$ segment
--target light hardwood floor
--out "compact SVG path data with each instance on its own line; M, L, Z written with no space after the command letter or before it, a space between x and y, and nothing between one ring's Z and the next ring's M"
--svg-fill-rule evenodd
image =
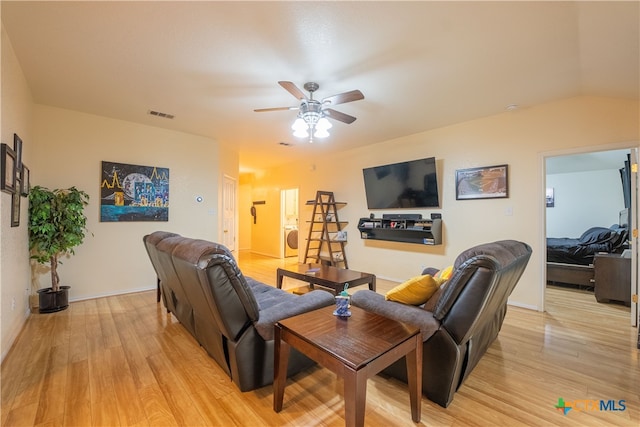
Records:
M1 424L6 426L55 425L84 426L151 425L217 426L344 426L343 382L327 369L314 367L290 379L285 392L284 409L277 415L272 408L272 386L242 394L184 329L155 302L155 291L74 302L68 310L56 314L32 315L2 365ZM423 397L421 424L433 426L586 426L595 425L638 426L640 422L640 359L636 344L637 331L629 326L627 308L609 304L597 304L589 293L550 288L548 294L548 310L545 314L510 306L500 335L456 395L452 404L446 410ZM412 426L408 393L405 385L389 378L378 376L368 381L365 423L371 426ZM296 261L271 259L242 252L238 260L244 274L274 286L276 267ZM573 410L565 415L554 407L560 398L585 408L583 400L625 400L625 411ZM384 293L396 283L378 280L378 292ZM286 279L284 287L300 286L299 282Z

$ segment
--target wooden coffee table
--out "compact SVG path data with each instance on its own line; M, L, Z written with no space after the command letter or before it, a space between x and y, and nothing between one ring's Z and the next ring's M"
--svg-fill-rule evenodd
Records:
M344 379L345 421L347 426L364 426L367 379L402 357L406 356L408 383L410 397L412 420L417 423L421 416L422 372L422 341L420 329L355 307L351 307L352 317L340 318L333 315L334 306L330 306L279 321L275 326L274 375L274 409L277 413L282 410L288 360L291 346Z
M372 274L330 266L318 264L311 264L307 263L289 267L277 269L277 287L282 288L283 277L288 277L307 282L309 283L312 290L315 284L330 289L337 295L342 290L347 282L350 288L364 284L368 284L370 290L376 291L376 276ZM307 273L311 270L318 270L311 274Z

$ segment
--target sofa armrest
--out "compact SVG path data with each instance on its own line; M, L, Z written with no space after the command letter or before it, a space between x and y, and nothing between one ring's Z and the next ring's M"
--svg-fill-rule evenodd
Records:
M368 311L420 328L422 333L423 341L427 341L440 327L440 322L433 317L433 313L418 306L407 305L393 301L387 301L384 296L373 291L369 290L359 290L352 295L351 300L353 305Z
M298 296L267 308L260 311L258 320L254 324L258 332L266 342L274 339L274 327L275 323L283 319L334 304L334 296L329 292L322 290L315 290L306 294Z

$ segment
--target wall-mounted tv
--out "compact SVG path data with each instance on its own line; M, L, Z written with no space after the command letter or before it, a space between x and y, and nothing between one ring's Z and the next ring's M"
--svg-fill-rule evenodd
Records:
M363 169L364 180L367 203L369 209L423 208L430 208L439 207L439 199L436 170L436 162L434 157L373 167Z

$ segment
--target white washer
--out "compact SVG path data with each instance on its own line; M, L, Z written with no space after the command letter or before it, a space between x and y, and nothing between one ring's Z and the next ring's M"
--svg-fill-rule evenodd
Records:
M296 226L286 226L284 230L285 250L285 257L290 257L298 255L298 230Z

